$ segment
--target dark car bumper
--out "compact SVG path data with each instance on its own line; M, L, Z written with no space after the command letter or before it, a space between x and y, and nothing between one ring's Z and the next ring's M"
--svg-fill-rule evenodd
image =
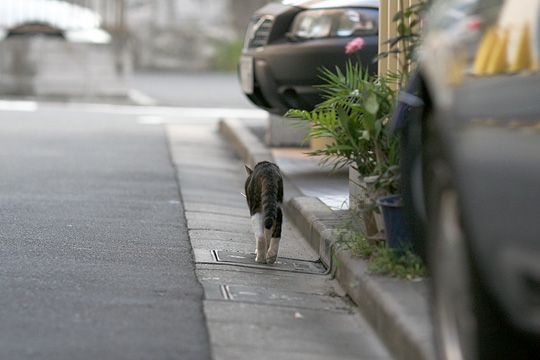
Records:
M245 51L243 56L253 59L253 81L254 85L253 94L246 93L249 99L257 105L273 113L282 114L291 108L311 109L321 101L320 91L315 86L322 83L319 77L323 68L334 70L337 63L340 68L344 70L347 61L358 62L371 73L376 73L376 65L373 61L377 53L378 46L376 36L365 37L366 45L354 55L345 54L345 46L350 39L337 38L299 42L286 42L279 44L268 45L262 49L250 49Z

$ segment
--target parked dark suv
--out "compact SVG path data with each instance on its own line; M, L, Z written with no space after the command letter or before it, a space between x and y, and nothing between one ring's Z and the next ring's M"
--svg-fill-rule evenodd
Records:
M240 61L239 74L242 90L255 105L276 114L284 114L289 108L299 108L309 110L321 101L319 93L313 86L321 83L319 77L321 67L333 69L337 66L343 68L348 60L359 62L373 74L376 70L376 65L373 60L377 53L378 43L378 0L361 0L351 1L331 0L307 1L286 1L270 3L257 11L252 18L247 30L243 52ZM364 46L360 50L351 54L344 53L347 43L357 37L362 37Z

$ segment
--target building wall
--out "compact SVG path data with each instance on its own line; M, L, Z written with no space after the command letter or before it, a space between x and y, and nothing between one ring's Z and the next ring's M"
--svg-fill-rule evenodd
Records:
M204 70L212 67L214 59L222 48L242 40L249 21L254 11L271 0L64 0L95 10L102 16L104 28L111 32L115 40L115 46L122 48L127 45L137 67L144 68L185 70Z
M88 16L87 12L68 6L55 7L63 4L51 2L51 6L29 7L23 0L3 3L0 19L4 32L20 25L45 22L53 29L64 30L83 25L90 28L101 25L111 32L112 39L110 43L96 44L89 42L73 42L60 36L33 33L8 37L0 41L0 95L13 96L30 96L50 98L86 98L90 99L115 97L124 101L127 97L126 79L131 70L129 54L122 39L121 18L123 0L74 0L68 1L98 11L103 19L108 18L109 22L100 22L95 14Z
M257 8L268 2L267 0L125 0L126 22L136 66L140 68L174 69L187 70L204 70L210 68L217 49L225 44L243 39L243 33L252 14Z
M15 96L32 96L50 98L71 98L78 99L83 98L94 99L103 97L125 99L127 95L127 89L125 81L125 72L119 70L117 64L117 54L114 48L108 44L71 43L59 38L42 36L8 38L0 43L0 95Z

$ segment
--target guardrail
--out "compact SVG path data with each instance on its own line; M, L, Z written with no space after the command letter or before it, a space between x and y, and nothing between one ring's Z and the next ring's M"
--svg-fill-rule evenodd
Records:
M125 5L124 0L67 0L63 1L57 0L2 0L0 3L0 29L8 30L26 23L31 23L46 24L61 30L68 30L90 28L100 28L106 30L114 37L125 32Z

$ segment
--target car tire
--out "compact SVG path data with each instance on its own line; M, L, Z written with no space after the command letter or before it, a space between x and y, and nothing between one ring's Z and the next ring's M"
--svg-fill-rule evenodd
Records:
M426 221L425 208L423 201L424 197L422 189L423 182L422 175L422 135L423 119L428 113L422 109L412 109L404 126L401 131L401 172L402 190L404 205L407 210L405 214L414 252L426 263L427 257L425 238Z
M430 266L435 341L440 359L451 360L477 359L476 334L477 320L473 310L472 291L472 283L468 251L465 244L465 237L461 222L461 217L456 189L452 185L448 168L440 159L432 159L425 167L430 169L429 173L425 175L425 179L429 179L428 202L428 212L429 216L428 229L429 246L428 251L428 262Z
M431 119L431 98L427 89L421 73L417 71L410 76L404 92L408 95L407 101L401 100L400 104L404 108L403 117L394 124L400 130L401 140L400 158L402 194L405 210L406 222L411 239L413 251L421 258L423 262L427 264L426 236L425 232L427 227L423 183L423 156L422 152L424 140L425 126Z
M426 141L424 165L424 181L427 197L426 201L428 214L427 239L428 262L431 275L432 314L438 359L451 360L480 359L484 360L505 359L531 359L532 348L523 335L515 331L499 306L485 287L474 261L469 242L457 188L454 183L450 162L445 157L441 148L441 139L431 135Z

